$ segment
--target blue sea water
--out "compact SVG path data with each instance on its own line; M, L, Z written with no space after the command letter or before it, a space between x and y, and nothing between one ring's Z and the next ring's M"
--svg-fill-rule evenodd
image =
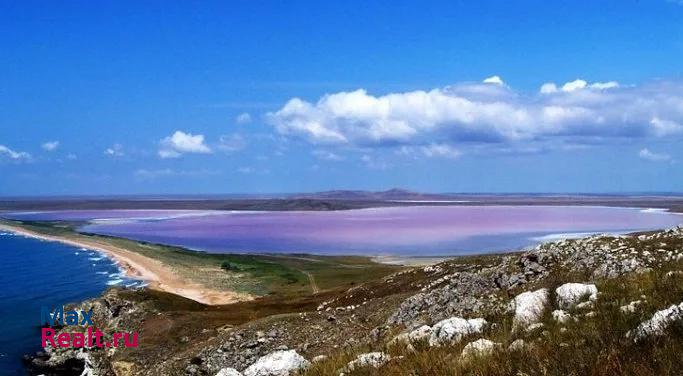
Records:
M83 249L55 242L51 242L0 232L0 320L3 329L0 335L0 375L25 375L21 359L23 355L40 350L40 313L41 306L53 307L62 304L77 302L100 295L104 290L113 285L121 286L140 283L124 277L119 269L111 260L92 250Z

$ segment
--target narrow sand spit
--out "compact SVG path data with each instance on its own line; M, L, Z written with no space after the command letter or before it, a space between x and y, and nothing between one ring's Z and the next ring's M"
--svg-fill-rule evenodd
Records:
M223 291L208 288L177 275L170 268L158 261L123 248L95 240L76 240L63 237L44 235L14 226L0 224L0 230L11 232L29 237L47 241L54 241L78 247L91 249L102 253L116 261L129 277L143 280L149 283L149 288L175 294L204 304L215 305L228 304L253 299L251 295L229 291Z

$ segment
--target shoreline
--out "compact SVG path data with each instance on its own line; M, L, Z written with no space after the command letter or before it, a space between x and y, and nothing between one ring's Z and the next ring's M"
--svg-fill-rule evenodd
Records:
M158 261L125 249L104 243L95 241L76 240L63 237L40 234L20 227L0 223L0 230L44 241L54 241L76 247L91 249L108 257L130 278L141 280L147 283L147 287L151 289L170 293L184 297L206 305L219 305L230 304L242 301L253 300L253 296L232 291L222 291L211 289L194 282L189 281L175 274L170 268Z

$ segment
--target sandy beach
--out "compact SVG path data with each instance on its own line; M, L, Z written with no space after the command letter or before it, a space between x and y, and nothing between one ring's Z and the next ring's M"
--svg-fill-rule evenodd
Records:
M146 281L151 289L172 293L208 305L217 305L228 304L253 299L251 295L229 291L221 291L208 288L179 276L161 262L128 250L95 240L78 240L67 238L40 234L15 226L0 224L0 230L10 232L29 237L46 241L54 241L78 247L91 249L104 254L116 262L129 277Z

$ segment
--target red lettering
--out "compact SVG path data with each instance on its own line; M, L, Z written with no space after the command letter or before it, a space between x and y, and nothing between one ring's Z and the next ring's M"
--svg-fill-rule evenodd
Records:
M85 335L82 333L74 333L73 336L73 346L74 348L83 347L85 346Z
M135 331L132 335L133 339L129 343L129 335L128 333L124 333L124 337L125 347L137 347L138 345L138 333L136 332Z
M69 333L60 333L57 337L57 341L59 345L59 346L65 348L70 346L70 338L71 340Z
M49 341L52 347L57 347L54 341L54 333L55 335L54 329L48 328L42 328L41 333L41 339L42 347L45 348L47 344L47 341Z

